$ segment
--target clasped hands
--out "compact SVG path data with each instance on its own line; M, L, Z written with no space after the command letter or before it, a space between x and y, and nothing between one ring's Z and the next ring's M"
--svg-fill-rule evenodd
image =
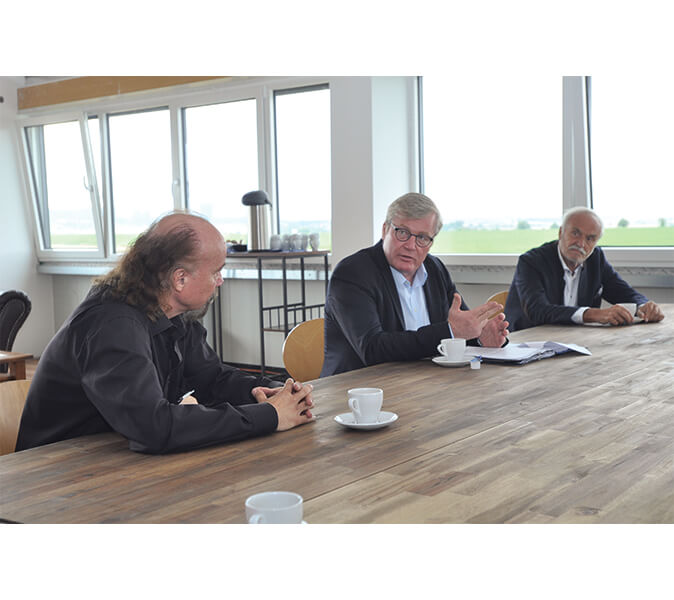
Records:
M284 431L315 419L310 410L314 405L312 397L313 385L299 383L288 377L283 387L276 388L256 387L252 389L251 393L258 403L267 402L273 405L278 415L278 422L277 431Z
M454 337L469 339L478 338L481 344L486 347L502 347L509 333L508 328L509 322L505 320L505 315L501 312L489 319L495 312L503 309L502 305L494 301L488 302L474 309L466 310L461 310L461 294L455 293L448 315L448 321L451 327Z
M634 316L623 306L617 304L606 308L589 308L583 312L583 321L589 323L593 322L614 325L628 325L634 322ZM654 301L649 301L638 308L636 316L641 318L646 322L657 322L662 320L664 316L659 306Z

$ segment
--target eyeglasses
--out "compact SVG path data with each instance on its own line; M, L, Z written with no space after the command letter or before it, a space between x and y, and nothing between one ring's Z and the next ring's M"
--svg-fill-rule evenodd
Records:
M423 248L429 247L433 242L435 238L422 234L413 234L408 230L404 228L395 226L394 224L390 222L390 225L392 225L394 230L394 235L397 240L403 242L408 241L413 235L416 239L415 242L418 247Z

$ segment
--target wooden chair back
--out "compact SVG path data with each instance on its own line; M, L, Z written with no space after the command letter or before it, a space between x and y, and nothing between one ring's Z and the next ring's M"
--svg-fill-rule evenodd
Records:
M20 421L30 384L30 380L12 380L0 383L0 456L14 452L18 434Z
M506 291L501 291L492 295L492 296L487 299L487 302L494 301L499 302L505 309L505 306L508 294L508 290L504 290ZM490 319L494 317L501 312L504 312L504 308L499 311L497 311L490 315Z
M283 344L282 354L285 370L296 380L302 382L317 379L320 375L324 359L324 318L316 318L299 324L290 331Z

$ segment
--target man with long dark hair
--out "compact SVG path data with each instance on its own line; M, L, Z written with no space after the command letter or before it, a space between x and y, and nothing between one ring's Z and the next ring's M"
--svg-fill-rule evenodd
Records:
M205 313L222 278L221 271L226 261L226 244L220 233L206 220L193 214L174 213L160 219L136 239L115 269L95 282L86 299L78 306L46 348L36 369L22 417L16 449L20 450L69 438L106 431L116 431L128 439L131 450L150 453L181 451L292 428L312 420L312 386L287 380L283 387L266 378L251 376L223 363L206 342L206 331L197 318ZM181 403L189 391L197 398L198 404Z

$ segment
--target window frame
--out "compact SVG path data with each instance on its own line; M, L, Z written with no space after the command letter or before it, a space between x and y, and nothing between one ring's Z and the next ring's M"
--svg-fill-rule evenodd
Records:
M34 244L42 272L96 274L119 258L111 252L110 202L108 162L109 154L106 117L107 113L168 106L170 111L174 208L185 208L183 141L183 108L252 98L256 98L258 118L258 176L260 188L268 190L272 204L272 228L276 227L278 216L274 147L273 92L325 84L331 89L331 120L345 113L342 80L357 80L365 78L303 77L244 77L135 93L22 110L18 113L15 121L25 196L33 220ZM42 249L41 227L33 186L24 128L71 120L82 120L97 116L102 149L101 172L95 180L98 191L98 203L100 214L99 250L91 252ZM577 90L569 94L576 102L563 102L563 118L577 126L573 147L565 138L563 151L564 189L563 208L584 204L573 188L588 186L587 140L584 132L588 118L582 93ZM674 248L624 248L608 247L604 251L614 266L629 266L662 269L671 275L674 270ZM407 126L410 132L409 157L417 159L410 163L409 189L421 189L422 157L420 87L421 77L410 77L410 107L415 103L416 108L407 114ZM515 267L518 258L516 254L444 254L438 256L449 266L464 266L493 273L495 267ZM343 192L334 175L342 163L343 140L333 140L332 181L333 206L332 229L338 235L343 224L334 209L335 195ZM376 195L372 198L373 210L378 210L391 199ZM582 88L583 76L563 77L564 84L573 83ZM339 91L337 109L334 104L333 83ZM358 92L366 88L367 82L356 81ZM569 130L569 123L564 123L564 131ZM339 155L334 155L336 143Z
M31 215L33 219L34 229L34 242L37 255L39 260L50 260L56 257L60 259L88 261L105 257L105 240L101 210L101 201L89 133L89 115L85 112L72 110L44 117L38 117L26 119L17 124L21 148L20 161ZM92 219L97 240L97 250L57 250L45 247L45 224L40 217L40 199L36 189L27 130L31 127L45 126L69 122L78 123L83 152L86 182L85 188L89 191Z
M601 247L604 252L614 266L640 266L670 268L674 265L674 246L664 247L621 247L615 246ZM580 76L584 98L584 112L586 121L584 141L587 155L587 159L584 163L586 170L588 194L588 206L593 209L592 160L592 154L591 133L592 129L591 118L591 98L592 76Z
M115 263L122 253L113 253L112 201L110 174L110 154L108 120L110 116L126 112L139 112L167 107L169 111L172 171L173 209L186 209L184 139L184 109L210 104L216 104L251 99L256 101L257 118L258 188L268 190L272 207L272 228L277 232L278 201L276 191L274 122L273 117L274 93L280 91L330 85L330 77L242 77L235 80L216 81L194 87L187 85L129 94L117 97L100 98L77 102L64 107L55 105L21 111L17 116L16 123L25 189L33 222L35 250L40 263L82 265L84 269L75 267L57 272L97 272L97 266ZM73 251L44 248L38 205L38 200L32 176L26 127L79 120L82 133L87 177L93 189L92 204L98 247L96 251ZM101 150L101 173L96 175L88 127L90 117L97 117L100 130Z
M562 126L563 132L562 166L563 170L563 194L561 200L561 213L574 206L584 206L591 207L591 178L589 136L590 118L588 102L587 87L589 76L563 76ZM609 261L616 267L671 268L674 263L674 247L601 247ZM457 266L493 267L498 266L515 267L520 254L512 253L494 253L492 254L437 254L447 266ZM423 194L423 159L424 155L423 134L423 77L419 76L417 87L419 110L419 132L417 138L419 158L419 190Z
M277 111L276 100L278 96L290 95L315 91L330 89L329 83L326 82L317 84L276 88L272 90L269 98L271 115L270 118L270 125L272 132L270 139L272 140L271 157L274 166L271 170L274 176L273 183L273 194L277 201L273 202L272 221L275 233L280 233L280 213L278 206L279 191L277 173L278 175L278 146L277 123Z

